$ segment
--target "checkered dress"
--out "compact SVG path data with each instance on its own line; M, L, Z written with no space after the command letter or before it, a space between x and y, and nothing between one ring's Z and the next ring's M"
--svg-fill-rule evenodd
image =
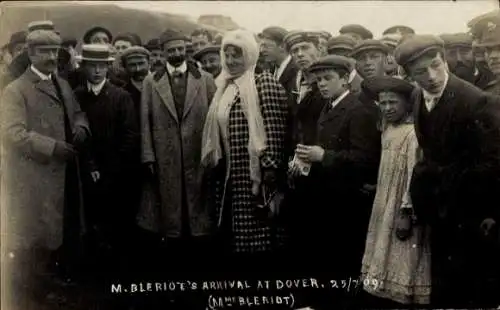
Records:
M249 132L248 123L242 108L240 98L236 96L229 114L228 130L229 150L224 151L229 157L229 169L225 168L225 173L221 173L215 183L215 203L218 210L217 214L223 216L222 222L227 224L226 231L230 237L229 242L233 252L247 253L268 251L272 249L278 234L282 230L270 226L272 225L256 216L256 201L251 191L252 185L249 166L250 159L248 150ZM256 86L259 96L261 112L264 120L267 140L267 148L261 159L261 169L282 169L284 162L284 149L287 112L287 99L285 91L270 73L266 72L256 77ZM228 180L225 188L224 181L229 172ZM224 204L220 203L225 199Z

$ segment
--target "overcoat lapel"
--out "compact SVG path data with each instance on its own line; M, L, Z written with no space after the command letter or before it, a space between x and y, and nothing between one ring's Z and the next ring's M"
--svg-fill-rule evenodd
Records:
M156 83L155 81L154 87L158 93L162 100L164 104L170 113L177 123L179 123L179 119L177 115L176 109L171 89L169 78L167 73L165 73Z
M191 72L190 74L188 70L188 78L187 82L186 95L182 119L184 119L187 115L191 109L200 90L201 86L201 79L196 79Z
M61 102L58 96L57 95L55 88L51 80L48 80L44 81L29 68L25 71L25 73L29 80L31 80L34 84L35 88L41 92L47 95L58 102Z

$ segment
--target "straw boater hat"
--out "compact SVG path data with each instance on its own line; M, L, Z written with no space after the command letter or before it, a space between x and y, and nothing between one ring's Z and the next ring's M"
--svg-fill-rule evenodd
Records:
M104 62L112 62L116 59L111 56L111 51L108 45L100 44L86 44L82 46L82 51L81 55L76 56L77 61L83 61Z

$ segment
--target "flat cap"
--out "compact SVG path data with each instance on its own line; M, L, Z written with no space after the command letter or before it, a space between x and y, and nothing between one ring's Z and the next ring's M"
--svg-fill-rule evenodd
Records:
M82 61L105 62L113 62L115 59L111 55L111 51L109 46L105 44L84 44L82 47L82 51L81 55L76 56L77 60Z
M410 96L414 89L413 85L403 79L389 76L382 76L363 80L362 84L362 88L369 91L367 93L373 97L377 97L380 92L393 92L401 94L408 97Z
M173 41L180 40L188 42L189 41L188 37L184 35L180 32L174 30L168 29L161 34L160 39L160 43L163 45L169 42Z
M48 20L43 20L41 21L34 21L28 24L28 32L32 32L38 30L44 30L55 31L55 27L52 21Z
M395 33L390 33L383 35L381 39L380 40L381 42L392 49L393 49L398 45L402 38L403 37L399 34Z
M372 32L365 27L361 25L357 24L350 24L344 26L340 28L339 33L342 34L354 33L359 35L363 39L370 39L374 38Z
M291 31L285 36L284 41L285 44L287 49L290 50L295 44L303 42L311 42L316 44L318 43L318 39L317 34L311 31L307 31L293 30L295 31Z
M398 34L402 36L410 34L415 34L415 31L411 27L403 25L396 25L388 28L382 33L383 35L390 34Z
M259 35L260 38L266 38L274 41L278 43L278 44L282 44L284 41L285 36L289 33L288 32L287 30L281 27L276 26L272 26L264 29L262 31Z
M138 57L144 57L149 59L150 55L151 55L150 51L145 48L141 46L132 46L127 48L122 52L121 57L121 59L124 63L127 59L131 58Z
M209 45L199 50L193 55L193 59L200 61L200 60L202 56L210 53L215 54L220 54L221 46L219 45Z
M61 38L58 34L51 30L36 30L31 32L27 35L26 42L29 46L60 46L62 42Z
M316 31L316 33L320 38L324 38L326 40L330 40L328 39L332 38L332 34L327 31Z
M384 53L389 53L390 51L389 47L380 40L370 39L365 39L367 40L360 41L353 49L350 56L352 57L356 57L358 55L363 52L370 51L380 51Z
M444 44L443 40L436 36L432 35L413 35L405 38L395 49L394 54L396 61L401 67L415 60L424 54L430 51L435 50L444 50Z
M439 37L443 40L445 48L451 47L462 46L472 48L473 38L470 34L466 33L457 33L453 34L443 34Z
M328 40L327 45L328 50L340 49L344 49L352 51L352 50L357 43L351 36L347 35L340 35L331 38Z
M477 41L477 46L482 47L500 45L500 9L480 16L474 20L468 23L471 25L471 32Z
M500 9L496 9L496 10L491 11L480 15L475 17L472 19L467 23L467 27L469 27L471 31L473 36L476 37L476 33L475 32L476 30L480 30L481 27L477 27L480 26L489 20L497 18L500 14Z
M313 72L321 70L329 69L338 70L344 70L347 72L352 72L352 59L343 56L335 55L329 55L320 58L309 66L307 70L309 72Z
M108 36L110 43L113 39L113 37L111 32L107 29L101 26L95 26L97 27L93 27L86 31L83 37L83 40L84 44L89 44L92 36L97 33L100 32L106 33L105 34Z
M144 47L150 51L155 50L162 49L162 47L160 43L160 39L158 38L153 38L148 41Z

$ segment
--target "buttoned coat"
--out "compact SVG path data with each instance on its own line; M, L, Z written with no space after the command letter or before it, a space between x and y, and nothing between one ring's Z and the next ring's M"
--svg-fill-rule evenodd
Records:
M308 250L304 251L309 255L310 251L317 252L313 256L318 255L330 258L332 266L351 272L360 266L361 259L371 207L371 203L367 203L361 190L364 184L373 179L374 167L378 166L380 157L381 139L377 127L377 116L364 104L360 102L356 93L350 93L332 109L329 103L323 105L316 123L315 141L309 141L308 145L317 145L325 150L323 161L319 163L313 163L308 176L297 178L295 183L296 187L293 194L293 212L299 228L291 228ZM350 251L344 251L341 256L333 256L329 254L331 248L325 247L325 243L330 244L336 248L343 248L344 244ZM337 261L342 257L345 261Z
M202 203L202 172L200 167L203 128L208 108L216 89L214 81L210 74L188 63L186 96L182 115L177 114L168 73L162 75L152 74L146 77L143 86L141 105L142 159L143 163L154 163L157 172L159 201L160 207L156 216L158 228L166 237L179 237L181 233L181 215L183 190L182 185L184 180L189 216L190 229L193 236L207 235L212 227L208 209Z
M26 249L38 246L55 249L62 245L63 233L63 218L67 216L64 209L65 203L65 189L67 163L55 157L53 153L56 141L66 141L64 114L64 106L67 112L70 128L81 126L88 130L88 123L77 102L68 83L59 77L56 78L60 87L64 103L59 98L51 80L43 80L28 68L23 74L4 89L2 99L1 128L4 156L2 156L2 208L6 211L2 225L7 231L6 241L11 249L22 248ZM71 207L77 214L81 198L81 192L75 197L71 197Z

